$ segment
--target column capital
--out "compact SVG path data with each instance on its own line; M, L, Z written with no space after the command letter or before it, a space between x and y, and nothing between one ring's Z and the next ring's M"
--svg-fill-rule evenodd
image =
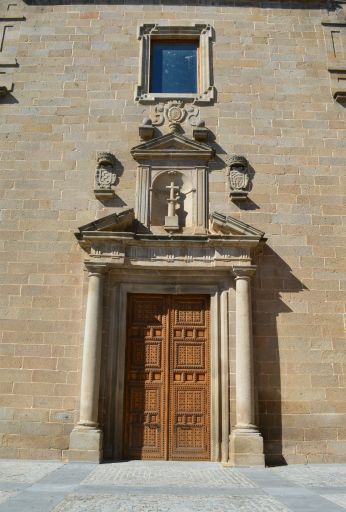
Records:
M88 271L89 275L89 277L93 275L100 276L98 277L104 276L108 269L108 265L104 263L93 262L87 261L86 263L85 261L85 266Z
M232 267L232 271L234 275L236 280L239 279L251 279L251 277L255 274L257 267L256 265L251 265L247 266L234 266Z

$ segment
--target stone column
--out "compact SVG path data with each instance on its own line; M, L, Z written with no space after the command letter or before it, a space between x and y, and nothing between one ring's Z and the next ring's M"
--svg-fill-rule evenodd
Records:
M77 425L71 433L70 438L70 445L68 455L68 460L82 460L86 461L99 462L102 457L102 432L99 428L98 423L99 390L100 380L100 366L102 335L103 301L103 293L104 273L107 266L100 264L92 264L88 263L86 266L89 271L89 280L86 313L84 338L81 383L80 410L80 419Z
M263 443L263 439L255 423L254 383L253 366L252 325L251 291L250 284L251 276L255 273L256 266L238 267L233 267L236 283L236 419L237 423L230 436L230 463L235 466L248 465L264 465Z

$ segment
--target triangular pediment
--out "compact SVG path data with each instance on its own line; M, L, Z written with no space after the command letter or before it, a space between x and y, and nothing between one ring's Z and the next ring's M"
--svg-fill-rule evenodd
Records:
M225 235L249 236L254 237L261 239L264 237L264 232L263 232L252 226L232 217L224 215L218 212L213 212L210 216L211 226L213 230L217 233L221 233Z
M161 136L146 142L139 144L131 149L131 154L135 160L152 159L177 159L192 158L205 160L207 161L213 158L214 154L213 148L207 144L201 143L188 138L183 135L172 132L166 135Z
M129 209L121 212L112 214L91 222L78 228L76 235L79 239L81 235L86 232L103 232L107 231L116 232L122 232L131 231L134 221L134 209Z

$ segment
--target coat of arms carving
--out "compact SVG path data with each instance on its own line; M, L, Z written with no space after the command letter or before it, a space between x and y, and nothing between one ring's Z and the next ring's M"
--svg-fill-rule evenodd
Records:
M114 195L114 191L112 187L116 182L117 177L116 172L116 160L115 156L111 153L106 152L102 152L97 154L97 164L95 174L95 190L94 190L96 198L101 199L111 199Z
M226 161L228 168L228 173L229 183L231 191L230 193L232 200L242 200L246 199L249 191L250 178L249 175L249 164L247 160L244 156L236 155L231 155Z

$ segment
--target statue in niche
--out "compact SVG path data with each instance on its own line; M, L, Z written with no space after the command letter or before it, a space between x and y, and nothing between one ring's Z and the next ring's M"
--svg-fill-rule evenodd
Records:
M249 174L249 164L247 160L244 156L236 155L231 155L226 162L228 166L228 171L229 183L231 191L230 195L231 195L232 200L243 200L247 198L250 179Z
M163 232L185 232L186 229L192 233L194 225L193 214L193 198L195 190L192 186L189 177L176 170L172 169L161 173L154 178L151 193L150 225L154 232L162 233Z
M106 152L102 152L97 154L97 165L95 175L95 196L99 199L110 199L114 196L114 192L111 187L116 183L117 174L116 176L116 159L114 155L110 153Z

